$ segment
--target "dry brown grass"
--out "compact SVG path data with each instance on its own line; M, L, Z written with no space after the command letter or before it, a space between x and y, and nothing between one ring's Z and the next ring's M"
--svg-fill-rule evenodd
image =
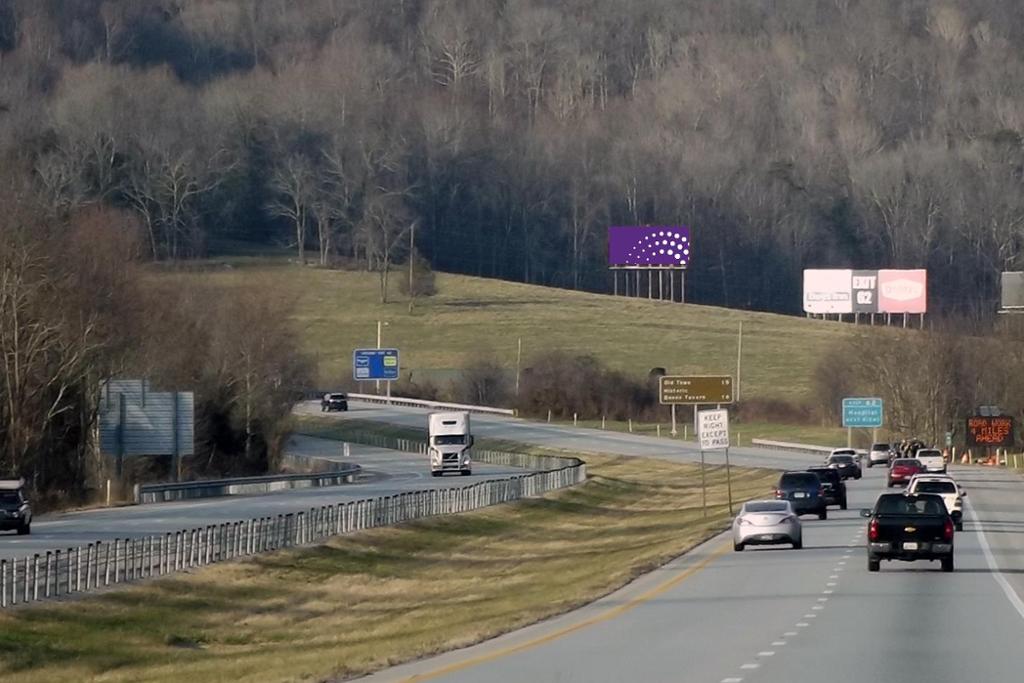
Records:
M9 681L295 681L357 674L421 656L474 643L591 601L688 549L726 525L724 470L709 470L711 514L704 520L700 506L700 478L695 466L632 458L590 457L591 482L541 499L337 538L324 545L276 553L245 562L227 564L72 603L21 610L0 616L0 680ZM736 499L765 495L775 476L771 471L733 469Z

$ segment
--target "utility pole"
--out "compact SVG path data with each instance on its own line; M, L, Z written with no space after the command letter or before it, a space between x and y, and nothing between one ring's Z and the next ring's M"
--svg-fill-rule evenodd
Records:
M410 233L409 256L409 279L408 283L409 301L409 313L411 313L413 308L413 303L415 299L414 276L414 266L415 246L414 239L416 223L415 221L411 224Z
M522 348L522 338L519 336L517 346L516 370L515 381L515 394L518 398L520 390L521 358Z
M739 323L738 339L737 354L737 371L735 391L735 401L740 402L741 384L742 347L743 331L743 323L741 320Z
M376 348L379 349L381 348L382 326L382 321L378 319L377 324L377 339ZM380 379L375 380L375 390L377 395L381 394L380 393Z

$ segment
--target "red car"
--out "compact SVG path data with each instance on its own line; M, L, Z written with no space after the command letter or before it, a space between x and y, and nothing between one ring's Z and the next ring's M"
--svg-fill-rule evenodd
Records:
M897 484L902 486L906 486L913 475L926 471L921 462L915 459L905 458L899 458L894 461L888 473L887 486L892 487Z

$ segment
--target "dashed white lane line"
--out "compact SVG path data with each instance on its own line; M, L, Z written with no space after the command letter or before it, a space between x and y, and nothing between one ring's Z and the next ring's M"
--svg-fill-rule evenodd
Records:
M795 625L799 628L804 628L809 626L809 623L805 622L799 622Z
M846 564L846 560L841 560L838 564L841 566L845 565Z
M837 582L833 582L828 582L826 585L829 587L835 587L837 584ZM832 576L834 577L829 577L832 578L839 578L836 576Z
M813 613L809 613L804 615L804 618L811 619L815 618L818 616L817 615Z
M793 637L797 635L797 631L788 631L790 632L785 632L783 635L786 637Z
M828 601L828 597L821 597L817 599L817 602L822 603L826 602Z
M740 668L744 670L751 670L759 668L761 664L755 663L744 663Z
M757 656L762 657L769 657L774 656L775 652L773 651L760 651Z
M728 677L730 678L726 678L722 679L721 683L742 683L743 679L738 677Z
M780 647L781 646L785 646L788 642L781 640L771 642L772 646Z
M822 610L824 609L824 605L814 605L812 608L812 610Z

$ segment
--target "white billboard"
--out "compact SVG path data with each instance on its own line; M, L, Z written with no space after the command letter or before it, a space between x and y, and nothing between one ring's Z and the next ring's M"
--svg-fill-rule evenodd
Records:
M728 409L710 410L698 411L698 437L701 451L726 448L730 447Z
M844 313L850 313L854 312L853 293L853 271L849 269L804 269L803 310L808 313L820 314L831 313L837 314Z

